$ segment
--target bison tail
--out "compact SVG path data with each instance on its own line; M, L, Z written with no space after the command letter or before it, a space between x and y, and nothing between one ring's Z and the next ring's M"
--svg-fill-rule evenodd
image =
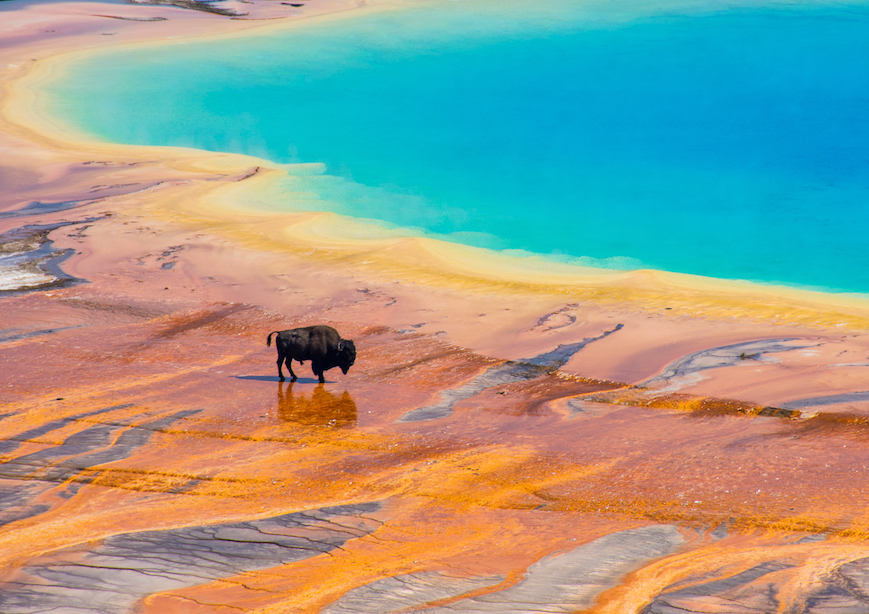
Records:
M274 331L270 333L269 334L267 338L267 347L269 347L271 346L272 336L276 334L279 334L279 331Z

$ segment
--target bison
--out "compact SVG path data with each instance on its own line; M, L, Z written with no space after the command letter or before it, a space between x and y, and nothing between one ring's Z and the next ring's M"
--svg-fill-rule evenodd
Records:
M296 381L297 377L292 369L291 361L296 360L302 363L310 359L313 373L318 376L320 383L324 383L324 371L339 366L345 375L355 362L356 350L353 340L343 340L334 328L323 325L306 327L268 333L267 346L271 346L272 336L276 334L275 343L278 354L277 364L280 382L285 380L282 371L282 363L286 360L286 365L291 375L291 381Z

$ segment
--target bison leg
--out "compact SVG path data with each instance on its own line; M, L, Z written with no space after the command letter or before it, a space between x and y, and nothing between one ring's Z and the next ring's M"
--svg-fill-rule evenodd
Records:
M312 359L311 365L313 373L318 376L319 383L325 383L324 374L324 370L321 364L317 361Z
M279 377L279 381L281 382L285 381L285 377L283 376L282 369L282 365L285 357L279 353L277 362ZM287 365L289 368L289 361L287 361Z
M292 364L292 360L291 358L286 360L286 365L291 375L291 382L294 382L298 379L294 372L293 373L291 362Z

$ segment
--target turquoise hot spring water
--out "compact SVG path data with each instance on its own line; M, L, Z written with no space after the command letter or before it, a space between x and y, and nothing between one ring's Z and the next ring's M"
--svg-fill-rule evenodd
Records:
M172 145L251 154L278 162L322 162L324 173L299 180L320 199L305 204L422 234L498 250L538 253L557 260L615 268L649 268L842 292L869 292L869 7L860 3L659 3L540 0L536 2L465 0L426 3L326 19L229 39L161 43L147 50L120 47L76 62L48 87L49 110L75 127L109 141L133 144Z

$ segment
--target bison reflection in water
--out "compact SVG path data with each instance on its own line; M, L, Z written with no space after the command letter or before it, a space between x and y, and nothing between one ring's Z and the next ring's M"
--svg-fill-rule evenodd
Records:
M278 394L278 414L281 420L298 423L309 426L326 426L335 428L355 426L357 418L357 411L355 403L349 393L345 390L340 396L327 391L323 385L317 385L309 396L304 394L294 394L293 383L289 384L285 393L283 383L279 383Z

